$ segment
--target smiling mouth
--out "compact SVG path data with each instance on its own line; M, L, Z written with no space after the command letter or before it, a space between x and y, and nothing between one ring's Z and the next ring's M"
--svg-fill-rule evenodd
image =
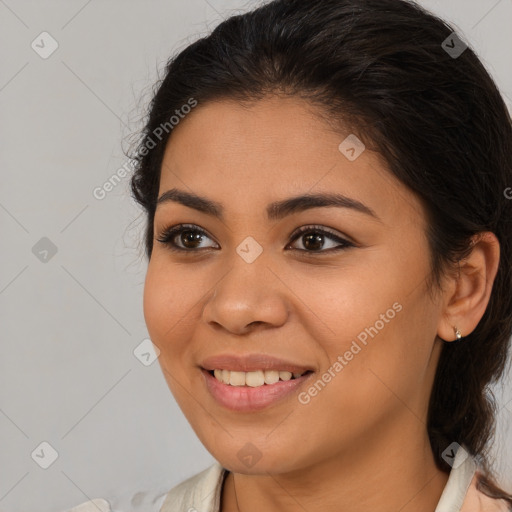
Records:
M236 371L232 371L221 369L216 369L207 372L211 375L218 381L224 384L236 387L255 387L270 386L281 381L283 382L297 379L305 375L312 373L312 371L308 370L300 372L295 372L272 370L260 370L248 372Z

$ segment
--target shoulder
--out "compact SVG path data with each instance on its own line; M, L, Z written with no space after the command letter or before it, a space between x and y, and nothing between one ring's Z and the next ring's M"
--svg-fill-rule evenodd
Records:
M218 512L220 505L220 501L222 486L227 471L217 462L203 471L189 478L173 488L166 493L159 512ZM113 512L112 508L107 500L98 498L82 503L64 512Z
M218 512L223 481L227 471L217 462L203 471L193 476L171 489L167 494L159 512L193 512L194 510L204 512Z
M471 455L468 449L464 446L459 446L453 459L454 453L453 449L450 456L452 468L450 472L448 480L435 510L435 512L511 512L512 509L506 500L489 496L484 492L484 486L480 484L483 476L481 468L475 457Z
M478 489L478 483L482 475L477 469L468 488L461 512L509 512L512 510L511 506L505 499L493 498Z
M71 509L69 509L65 512L112 512L109 502L104 499L99 498L97 499L93 499L76 506Z

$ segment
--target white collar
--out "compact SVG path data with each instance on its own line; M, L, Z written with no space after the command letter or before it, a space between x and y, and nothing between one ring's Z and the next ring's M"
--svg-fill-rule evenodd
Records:
M461 508L476 471L477 465L475 461L464 448L462 445L457 450L449 476L448 480L446 484L437 506L434 512L460 512Z
M217 461L216 463L200 473L188 479L172 489L166 496L162 506L159 512L186 512L194 509L199 512L219 512L222 488L227 472ZM475 460L463 449L458 449L455 456L448 480L434 512L460 512L463 503L477 467Z

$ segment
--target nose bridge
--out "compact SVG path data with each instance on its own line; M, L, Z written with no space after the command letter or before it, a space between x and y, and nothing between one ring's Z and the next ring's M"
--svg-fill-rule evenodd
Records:
M258 242L252 236L248 236L239 243L229 258L229 267L230 269L216 287L216 296L220 293L226 294L225 300L233 299L239 301L249 302L253 303L260 300L265 295L265 291L271 293L274 288L270 283L270 278L272 274L269 270L268 251L264 251L263 246Z
M242 330L250 324L259 324L263 323L277 325L285 323L288 312L288 303L281 282L269 268L271 266L266 253L261 245L252 237L246 237L236 248L229 260L229 269L215 286L214 291L203 311L205 322L213 322L223 325L226 329L235 331Z

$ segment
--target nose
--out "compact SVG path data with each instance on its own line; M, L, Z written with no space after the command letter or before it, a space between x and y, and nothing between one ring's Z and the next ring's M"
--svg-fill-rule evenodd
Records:
M290 307L289 296L290 291L276 273L267 266L267 262L262 258L250 264L241 259L234 261L229 271L218 281L213 293L206 303L202 313L204 322L216 329L222 328L234 334L245 334L256 329L262 329L282 326L288 319Z

